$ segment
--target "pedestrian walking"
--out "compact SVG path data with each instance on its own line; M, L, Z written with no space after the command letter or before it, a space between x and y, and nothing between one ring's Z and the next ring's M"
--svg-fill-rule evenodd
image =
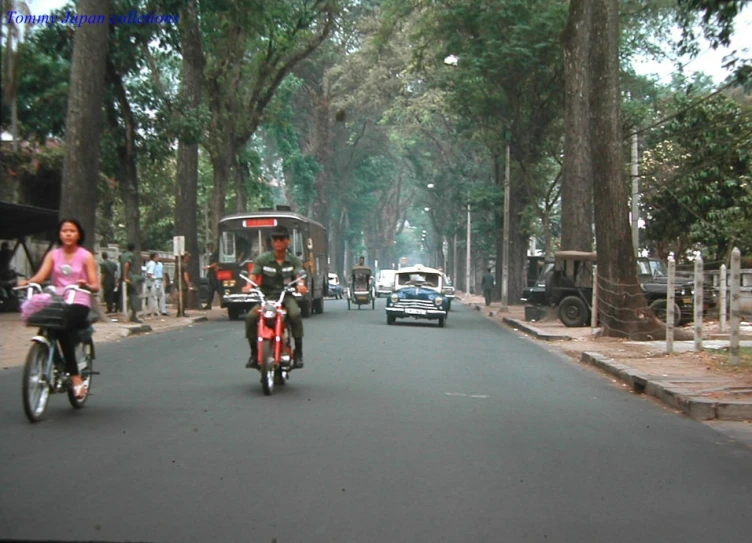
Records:
M191 255L187 250L181 258L181 263L180 267L181 273L179 277L177 266L175 271L176 277L176 281L175 281L179 288L179 294L181 298L181 304L178 310L177 317L186 317L188 316L185 311L189 304L190 300L189 293L196 289L193 285L188 267Z
M141 307L141 300L138 291L139 284L143 282L144 277L140 274L134 273L133 268L135 260L135 256L133 252L136 244L128 243L126 252L122 253L120 258L122 274L121 281L121 288L127 292L128 300L129 322L142 323L137 314Z
M219 265L219 261L218 250L214 250L214 246L211 242L207 245L208 261L208 265L203 268L207 271L207 276L209 287L208 300L206 309L211 309L214 300L215 292L221 297L222 295L217 277L217 272Z
M111 313L115 312L117 306L115 296L116 296L117 272L117 267L116 263L110 260L108 253L104 252L102 255L102 261L100 265L100 273L104 294L104 299L107 313Z
M488 266L487 272L482 279L482 289L484 294L485 302L485 306L490 306L491 302L492 291L495 285L495 277L491 272L492 268Z

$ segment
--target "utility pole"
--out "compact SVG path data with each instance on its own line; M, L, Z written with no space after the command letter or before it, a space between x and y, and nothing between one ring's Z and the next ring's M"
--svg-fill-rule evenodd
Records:
M466 266L465 289L467 294L470 294L471 261L471 207L468 202L467 209L467 236L466 259Z
M631 165L632 187L631 210L632 232L633 249L636 257L639 256L639 193L639 164L638 166L639 157L638 136L635 132L632 139L632 158Z
M504 208L503 231L502 266L501 306L501 311L508 311L508 288L509 266L509 250L510 236L509 237L510 224L510 146L507 141L506 150L505 169L504 192Z
M452 276L453 286L458 287L459 283L457 274L458 272L457 246L457 232L455 231L453 238L453 244L452 259L453 269Z

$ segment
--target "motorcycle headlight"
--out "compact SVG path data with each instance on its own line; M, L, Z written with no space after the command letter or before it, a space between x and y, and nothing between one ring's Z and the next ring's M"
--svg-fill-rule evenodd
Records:
M393 303L394 303L398 302L399 298L399 295L395 293L391 294L390 298L392 302Z
M439 296L437 296L434 298L434 302L437 307L439 307L441 306L443 302L443 298Z
M270 319L276 317L277 311L276 307L272 304L267 304L263 307L263 311L262 311L264 318Z

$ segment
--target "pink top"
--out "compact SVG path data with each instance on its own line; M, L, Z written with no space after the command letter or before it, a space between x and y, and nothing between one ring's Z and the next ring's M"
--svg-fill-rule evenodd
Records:
M64 287L71 285L78 285L78 280L88 280L86 268L86 263L91 253L83 247L79 247L70 260L66 256L64 248L59 248L52 251L53 259L53 268L51 276L53 286L55 286L59 295L64 295ZM75 295L72 303L84 305L91 308L91 295L74 291ZM67 303L71 298L66 297L65 297Z

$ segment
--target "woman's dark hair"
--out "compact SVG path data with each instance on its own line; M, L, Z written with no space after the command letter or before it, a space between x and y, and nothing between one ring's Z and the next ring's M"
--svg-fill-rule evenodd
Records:
M85 232L81 224L77 219L71 218L64 218L59 222L58 229L58 233L59 233L64 223L70 223L76 226L79 233L79 237L78 244L83 245L85 241ZM62 240L59 235L58 240L59 245L63 245Z

